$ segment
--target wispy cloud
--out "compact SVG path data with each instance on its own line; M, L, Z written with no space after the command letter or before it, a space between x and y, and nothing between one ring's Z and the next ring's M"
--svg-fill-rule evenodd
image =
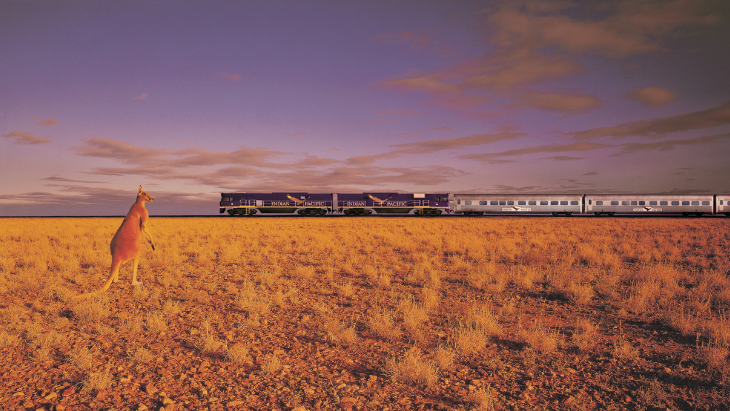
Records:
M147 98L148 97L148 93L143 93L138 96L134 97L134 99L139 100L143 100Z
M616 126L590 129L568 134L579 140L586 140L601 137L609 137L620 138L632 136L659 137L675 132L701 129L726 125L730 124L730 101L709 109L666 117L627 123Z
M640 89L634 90L626 94L627 99L641 102L645 107L653 107L665 105L675 100L678 97L673 93L665 88L653 87L649 86Z
M49 118L45 119L38 117L32 117L31 119L35 121L37 125L44 126L54 126L59 124L58 120L54 118Z
M621 152L620 154L654 150L663 151L673 150L681 146L694 145L700 145L712 143L730 139L730 133L723 134L720 134L693 138L668 140L648 143L630 143L621 145Z
M240 80L241 79L241 75L240 74L236 74L225 72L223 73L221 73L221 77L226 80L236 82Z
M53 142L46 138L36 136L32 133L14 130L1 136L4 138L14 139L13 144L24 145L29 145L48 144Z
M526 136L526 133L512 132L505 132L494 134L477 134L463 137L422 141L418 142L390 145L389 147L398 148L395 150L380 154L359 156L348 158L347 162L351 164L355 164L359 165L372 163L378 160L397 158L404 155L419 154L424 154L447 150L459 149L464 147L489 144L501 141L517 139Z
M505 158L534 154L551 153L576 152L585 152L614 147L613 145L583 142L575 143L553 145L544 145L511 150L495 153L477 153L458 156L458 158L478 161L490 163L499 163L509 161ZM559 160L565 160L564 157Z

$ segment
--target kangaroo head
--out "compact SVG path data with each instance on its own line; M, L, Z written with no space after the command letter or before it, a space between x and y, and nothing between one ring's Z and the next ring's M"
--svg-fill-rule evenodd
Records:
M138 199L141 197L142 200L145 201L152 202L154 201L153 197L148 194L142 190L142 186L140 184L138 191Z

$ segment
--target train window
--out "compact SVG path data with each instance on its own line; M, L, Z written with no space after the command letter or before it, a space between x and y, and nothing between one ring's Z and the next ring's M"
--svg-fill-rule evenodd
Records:
M568 205L569 203L569 201L565 200L561 200L560 203L560 205Z
M514 205L514 201L510 200L511 201L507 201L507 205Z
M699 206L700 204L700 202L698 201L692 201L691 204L693 206Z
M460 205L461 204L461 200L459 199L457 199L457 204Z
M643 206L647 203L644 201L639 201L638 204L639 206Z
M448 197L436 197L436 201L439 202L448 202Z
M720 203L720 205L723 205L723 201L721 198Z
M472 201L470 200L465 200L465 205L471 205L472 203Z
M546 200L541 200L540 203L540 205L547 205L550 203Z
M603 205L603 201L601 200L597 200L596 203L596 205Z
M570 204L576 206L574 205L579 205L579 201L575 200L572 200L570 203Z
M657 205L657 201L650 201L649 204L651 206L655 206Z
M490 203L492 205L499 205L499 201L495 200L491 200Z
M488 205L488 201L484 200L480 201L479 200L479 205Z
M668 205L668 202L663 200L664 201L660 201L659 205L664 206Z
M499 203L499 205L506 205L506 201L504 200L500 200Z
M519 200L521 201L518 201L518 205L526 205L527 203L527 202L523 200Z
M630 205L630 201L624 200L621 203L621 205Z
M702 205L704 206L708 206L710 205L710 201L702 201Z
M538 203L534 200L530 200L529 202L528 200L528 205L535 205Z
M588 201L589 205L592 205L592 199L589 199Z
M679 204L679 201L675 201L677 200L673 201L672 200L671 205L676 206L680 205Z
M619 205L619 201L613 200L615 201L611 201L611 205Z
M637 201L631 201L631 205L634 206L638 205L637 204Z
M690 205L690 201L682 201L682 205L684 206L688 206Z
M559 205L559 201L555 200L552 200L550 203L550 205Z

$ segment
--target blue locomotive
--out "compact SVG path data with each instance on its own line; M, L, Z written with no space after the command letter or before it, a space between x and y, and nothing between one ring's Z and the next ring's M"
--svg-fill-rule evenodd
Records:
M371 192L361 193L327 193L283 192L281 193L221 193L220 213L227 213L231 215L243 215L283 213L287 214L312 215L338 214L351 215L396 214L439 215L450 210L449 194L420 193Z

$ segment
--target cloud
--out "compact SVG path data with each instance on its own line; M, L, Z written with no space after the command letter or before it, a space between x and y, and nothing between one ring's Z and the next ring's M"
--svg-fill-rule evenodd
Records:
M68 183L91 183L95 184L100 183L104 183L101 181L91 181L77 180L60 177L56 175L48 177L41 179L55 182Z
M371 155L356 156L347 159L347 163L356 165L369 164L379 160L397 158L404 155L433 153L438 151L458 149L463 147L488 144L500 141L511 140L526 136L526 133L512 132L506 132L494 134L477 134L464 137L432 140L411 143L397 144L388 146L398 149L386 153Z
M221 77L225 79L226 80L236 82L240 80L241 79L241 75L237 74L234 74L226 72L221 74Z
M610 145L594 143L580 142L578 143L573 143L557 145L544 145L519 149L515 149L496 153L477 153L458 156L458 158L463 159L473 160L490 163L496 163L505 162L504 157L512 157L532 154L547 153L578 152L583 152L615 147Z
M37 125L44 126L54 126L59 124L58 120L54 118L49 118L45 119L38 117L32 117L31 119L35 120Z
M675 100L678 97L673 93L665 88L651 87L645 87L640 89L634 90L626 94L626 99L642 102L645 107L652 107L661 106Z
M599 98L589 95L546 93L531 92L526 94L521 100L511 105L513 107L529 107L559 112L578 113L588 111L599 106L601 102Z
M715 127L730 124L730 101L709 109L672 116L632 122L616 126L590 129L568 134L579 140L586 140L601 137L610 137L619 138L631 136L647 136L652 137L663 136L669 133Z
M48 144L53 142L48 139L41 137L36 136L31 133L14 130L8 133L2 135L2 137L7 138L11 138L15 139L13 144L24 145L29 145Z
M592 176L600 174L598 172L592 171L593 172L588 172L583 174L583 176Z
M694 145L707 144L725 140L730 140L730 133L684 139L679 139L648 143L628 143L621 146L622 150L620 154L631 153L651 150L666 151L673 150L679 146Z
M434 40L426 34L421 34L411 31L405 31L401 32L393 32L380 35L374 39L386 44L401 44L405 45L414 51L434 53L447 56L454 56L456 54L447 43Z
M138 96L133 98L139 100L143 100L147 98L148 97L148 93L143 93Z
M585 159L585 157L565 156L553 156L549 157L547 157L543 158L546 159L558 161L572 161L581 160Z
M534 108L565 113L579 113L596 108L601 102L598 97L576 91L540 92L543 87L587 71L580 59L585 56L601 56L615 59L662 50L664 37L677 34L680 28L717 24L720 20L709 14L704 4L685 0L661 1L627 0L599 5L594 2L502 2L483 11L488 52L478 57L459 62L443 70L424 72L415 70L401 76L376 82L374 86L401 92L417 92L429 95L433 104L469 113L470 118L476 118L480 115L494 115L486 107L499 104L508 109ZM668 102L669 95L650 90L638 95L650 105ZM395 38L413 46L423 47L426 41L422 36L405 33Z

